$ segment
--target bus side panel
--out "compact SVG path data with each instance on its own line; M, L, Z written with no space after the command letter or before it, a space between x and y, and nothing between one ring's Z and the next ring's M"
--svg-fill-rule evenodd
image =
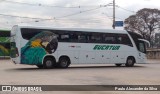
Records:
M93 43L80 43L81 47L81 49L79 51L79 64L91 64L96 63L95 51L94 53L93 49L94 45Z
M80 47L79 43L70 43L62 42L58 42L57 55L58 55L57 58L58 56L57 60L61 59L60 58L60 57L67 56L70 60L72 64L76 64L79 63L79 53Z
M137 62L135 63L144 64L145 64L147 60L146 55L144 53L138 52L137 55L138 53L137 58Z
M136 54L136 49L133 47L125 45L120 45L120 46L119 50L115 50L114 52L114 49L111 53L111 62L115 64L119 64L117 63L121 64L125 64L128 57L131 56L133 56L136 60L137 54L136 56L137 52Z
M133 56L136 60L137 55L136 50L135 48L130 46L118 44L102 44L86 43L65 43L59 42L59 45L57 50L58 52L58 58L60 58L62 56L68 56L70 58L71 62L71 64L103 64L107 63L112 64L119 64L117 63L125 64L128 56ZM114 48L116 47L120 47L118 49ZM107 47L108 47L108 49L104 49Z
M107 50L103 51L95 51L96 57L95 55L96 59L96 63L98 64L99 63L103 64L108 63L108 64L111 63L111 59L110 61L111 57L111 51Z

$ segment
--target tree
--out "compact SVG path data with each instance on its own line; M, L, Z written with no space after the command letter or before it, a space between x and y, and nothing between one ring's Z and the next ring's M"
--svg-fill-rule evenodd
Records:
M151 44L152 47L153 45L152 41L154 38L155 31L156 31L160 30L160 10L156 9L153 9L146 8L142 9L135 13L137 14L129 16L125 21L124 20L125 25L124 29L132 32L136 32L140 33L143 37L144 38L148 40Z

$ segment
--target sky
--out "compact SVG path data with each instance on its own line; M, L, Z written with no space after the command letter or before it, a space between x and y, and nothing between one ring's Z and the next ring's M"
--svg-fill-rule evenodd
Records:
M10 30L13 26L18 24L29 25L41 26L54 27L60 27L67 28L65 27L84 28L107 28L111 29L112 27L112 23L113 9L112 4L113 0L0 0L0 7L1 5L0 12L0 29L8 29ZM116 4L116 21L123 21L131 15L135 14L138 10L145 8L153 8L160 9L160 0L115 0ZM123 27L116 27L116 29L123 29Z

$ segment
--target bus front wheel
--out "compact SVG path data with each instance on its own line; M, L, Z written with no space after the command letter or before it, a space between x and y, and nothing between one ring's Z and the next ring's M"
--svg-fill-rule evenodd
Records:
M58 67L62 68L66 68L70 65L70 61L69 58L65 57L61 57L58 64Z
M125 67L133 67L135 62L134 58L132 57L128 57L125 65L127 66Z
M44 60L43 64L43 68L48 69L53 68L55 63L54 64L54 60L52 58L48 57L47 56Z

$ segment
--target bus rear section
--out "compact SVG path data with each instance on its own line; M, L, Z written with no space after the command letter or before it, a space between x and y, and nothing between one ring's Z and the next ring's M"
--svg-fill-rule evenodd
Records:
M15 64L20 64L20 51L19 53L20 49L20 41L19 36L17 32L18 32L18 26L14 26L11 31L11 35L10 38L11 36L10 41L10 48L11 46L10 56L12 60Z

